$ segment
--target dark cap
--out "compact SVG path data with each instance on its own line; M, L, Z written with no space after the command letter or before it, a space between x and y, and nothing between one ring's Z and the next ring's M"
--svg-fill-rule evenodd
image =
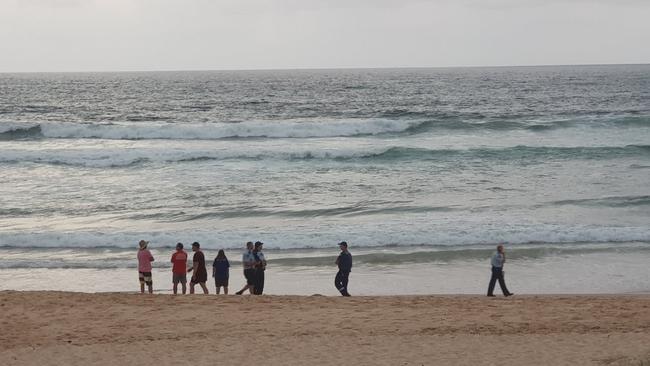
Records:
M343 241L337 244L340 246L344 246L347 247L348 245L346 241Z
M179 249L183 249L183 247L184 247L182 243L180 243L180 242L176 244L176 248Z
M254 247L258 247L264 245L262 244L265 244L260 241L256 241L254 245L256 246Z
M200 247L200 244L197 242L193 242L192 245L194 247Z

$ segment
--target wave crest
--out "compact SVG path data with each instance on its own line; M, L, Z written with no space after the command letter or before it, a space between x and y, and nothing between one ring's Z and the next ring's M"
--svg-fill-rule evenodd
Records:
M425 122L420 120L372 119L350 119L333 121L319 120L257 121L222 123L185 124L183 123L157 123L153 122L88 124L80 123L46 123L34 125L14 124L0 133L0 138L5 140L33 138L107 139L112 140L150 140L161 139L184 140L211 140L241 138L314 138L368 136L404 132Z
M320 149L309 147L294 146L291 152L279 147L253 150L239 149L194 149L179 151L167 148L127 149L116 148L95 150L73 149L55 149L42 151L4 150L0 159L0 163L9 164L27 163L105 168L110 167L126 167L154 163L193 163L211 161L256 160L277 160L292 161L325 160L345 162L375 163L379 164L400 161L427 161L456 162L460 160L505 161L522 165L544 163L553 160L574 160L611 159L627 157L646 157L650 155L650 145L629 145L617 147L544 147L518 146L501 148L449 149L432 149L397 146L384 148L352 147L345 149Z

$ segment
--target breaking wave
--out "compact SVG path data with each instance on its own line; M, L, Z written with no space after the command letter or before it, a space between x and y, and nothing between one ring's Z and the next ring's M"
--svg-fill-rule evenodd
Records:
M189 163L210 161L245 160L271 160L294 161L327 160L342 162L381 163L412 161L445 161L474 160L488 161L495 160L522 165L540 163L556 160L570 160L611 159L629 157L650 157L650 145L629 145L616 147L544 147L518 146L503 148L437 149L414 148L401 146L385 147L352 147L345 149L321 149L310 147L295 146L287 150L282 146L273 148L241 149L199 149L192 148L181 150L162 148L130 149L113 148L103 149L54 149L33 151L29 150L16 150L6 149L0 157L0 163L8 164L27 163L105 168L110 167L125 167L156 163Z

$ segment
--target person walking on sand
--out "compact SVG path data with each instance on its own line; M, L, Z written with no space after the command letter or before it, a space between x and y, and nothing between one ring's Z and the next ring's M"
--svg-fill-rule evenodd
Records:
M194 253L193 260L193 267L186 272L193 272L190 283L190 294L194 294L194 288L196 284L199 284L203 290L204 294L209 294L208 289L206 285L207 277L207 272L205 264L205 257L203 253L200 249L200 245L197 241L192 244L192 249Z
M491 259L491 263L492 269L490 281L489 283L487 297L494 297L493 291L497 280L503 293L506 297L514 295L514 293L509 292L505 284L503 267L506 260L505 252L503 245L498 245L497 250L494 254Z
M348 285L349 275L351 271L352 265L352 256L348 250L348 246L347 242L343 241L338 244L341 252L335 262L338 266L338 271L335 278L335 286L342 296L346 296L347 297L351 296L348 291Z
M255 261L254 284L254 289L253 294L258 295L263 294L265 278L265 271L267 263L263 251L262 253L263 246L263 242L257 241L254 245L253 256Z
M177 294L178 283L181 283L182 287L182 293L186 295L186 287L187 279L186 281L187 263L188 255L183 249L183 243L177 243L176 247L176 251L172 254L171 261L173 264L172 272L173 288L173 294Z
M151 253L147 248L149 242L144 240L139 240L139 250L137 254L140 288L141 293L144 293L145 289L145 283L147 286L149 295L153 293L152 282L152 266L151 262L153 262L154 258Z
M253 254L254 244L250 241L245 244L247 249L242 256L243 272L247 283L241 290L236 292L237 295L242 295L248 289L251 295L254 291L255 261Z
M224 294L228 295L229 269L230 265L228 260L224 252L224 250L220 249L217 256L215 258L213 264L213 276L215 280L216 294L220 294L220 287L224 287Z

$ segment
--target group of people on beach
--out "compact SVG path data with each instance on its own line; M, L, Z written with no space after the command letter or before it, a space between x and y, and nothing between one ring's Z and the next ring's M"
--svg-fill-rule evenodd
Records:
M175 251L171 256L173 293L178 294L178 287L180 283L182 293L187 294L187 274L191 273L189 294L194 294L196 285L200 286L204 294L210 294L206 284L208 277L205 256L200 247L200 243L194 242L191 246L194 253L192 259L192 266L187 268L188 256L182 243L177 243ZM262 295L264 287L264 273L267 263L263 251L263 242L246 242L246 251L243 255L244 275L246 279L246 284L243 289L237 292L238 296L248 289L251 294ZM140 240L138 255L138 268L141 294L145 292L145 284L149 293L153 293L152 266L154 258L148 248L149 241ZM222 287L224 294L228 294L230 264L225 254L224 250L220 249L213 262L212 269L212 276L215 282L216 293L219 294Z
M193 242L192 247L193 255L191 267L187 267L188 255L184 250L183 243L177 243L176 250L171 256L173 293L178 294L178 284L182 285L182 293L186 294L187 273L192 273L190 281L190 294L194 294L197 283L202 288L204 295L209 293L206 283L208 279L204 253L201 251L199 242ZM263 243L259 241L254 243L250 241L246 243L246 251L242 254L243 273L246 280L245 286L235 294L241 295L246 291L254 295L259 295L263 294L267 262L263 250ZM343 241L337 244L341 251L335 262L338 267L338 271L335 277L334 284L342 296L349 297L348 287L349 277L352 267L352 256L348 249L347 241ZM145 284L149 293L153 293L152 268L153 256L148 249L148 241L140 240L137 257L141 293L145 293ZM496 251L491 258L492 271L487 293L487 297L494 297L493 292L497 281L505 297L515 295L506 288L503 268L506 259L504 245L498 245ZM220 290L223 286L224 294L228 294L230 264L223 249L220 249L213 262L212 273L215 283L216 293L220 295Z

